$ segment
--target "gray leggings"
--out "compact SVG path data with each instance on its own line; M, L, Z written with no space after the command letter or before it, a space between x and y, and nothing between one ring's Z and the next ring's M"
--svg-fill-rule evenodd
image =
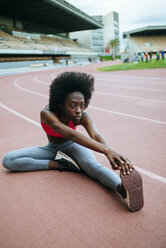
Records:
M54 160L57 151L61 151L65 153L69 156L73 158L78 163L80 167L87 175L96 180L100 182L101 184L114 190L117 190L117 186L122 182L119 176L111 170L105 167L98 163L94 155L91 150L71 141L67 141L67 142L59 144L55 144L50 142L45 146L24 148L19 150L13 151L5 155L2 162L3 166L8 169L14 171L27 171L44 170L48 170L48 166L49 160Z

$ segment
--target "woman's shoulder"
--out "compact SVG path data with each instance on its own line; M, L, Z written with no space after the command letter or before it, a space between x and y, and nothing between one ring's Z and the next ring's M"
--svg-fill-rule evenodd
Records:
M47 121L56 121L58 119L56 114L51 111L50 110L49 105L46 105L41 111L40 116L42 124L43 123L47 123Z
M81 122L80 120L80 125L83 125L84 126L89 123L92 122L92 119L90 115L87 111L84 111L82 115Z
M84 111L82 114L81 120L83 120L89 118L90 115L89 114L87 111Z

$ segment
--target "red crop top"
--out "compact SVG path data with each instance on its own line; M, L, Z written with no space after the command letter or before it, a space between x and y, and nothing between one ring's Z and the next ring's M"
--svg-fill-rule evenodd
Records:
M54 131L49 125L42 123L41 124L41 125L44 130L48 135L56 137L65 137L60 134ZM72 120L71 122L70 120L68 126L74 130L77 128L74 126Z

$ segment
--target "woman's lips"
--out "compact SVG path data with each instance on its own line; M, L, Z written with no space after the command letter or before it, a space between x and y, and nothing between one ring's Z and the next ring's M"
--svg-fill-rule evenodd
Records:
M76 120L80 120L81 118L81 116L75 116L74 119Z

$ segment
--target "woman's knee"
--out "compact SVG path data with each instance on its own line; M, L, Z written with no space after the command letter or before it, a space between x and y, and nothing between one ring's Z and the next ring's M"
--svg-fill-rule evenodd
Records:
M12 165L14 160L10 154L10 153L6 154L5 154L2 159L2 165L7 169L12 170Z
M95 179L97 179L97 171L99 167L104 167L98 163L95 158L92 157L88 159L81 165L83 166L80 166L85 172L86 173L92 178Z

